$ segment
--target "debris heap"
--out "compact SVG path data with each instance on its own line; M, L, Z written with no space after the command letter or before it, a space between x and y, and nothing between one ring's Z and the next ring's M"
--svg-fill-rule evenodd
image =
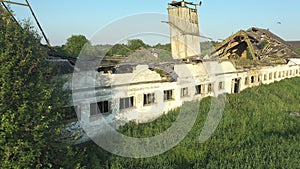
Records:
M296 58L300 57L295 51L295 50L291 44L285 41L268 30L259 28L252 27L246 31L242 30L231 36L222 42L217 46L215 51L213 54L218 57L222 59L229 59L235 61L238 66L240 62L241 63L245 64L245 60L249 60L249 64L253 65L253 61L258 65L262 65L283 64L287 63L289 58Z

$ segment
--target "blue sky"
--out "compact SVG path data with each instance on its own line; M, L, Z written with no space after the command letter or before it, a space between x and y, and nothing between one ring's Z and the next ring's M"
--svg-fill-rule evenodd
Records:
M136 14L147 13L151 12L158 13L167 14L167 4L172 0L114 0L110 1L94 0L29 0L52 45L60 45L65 43L67 38L71 36L80 34L85 35L88 39L92 38L95 33L107 25L122 18ZM247 29L253 26L269 29L284 39L289 40L300 40L300 0L287 0L283 1L271 0L253 0L249 1L245 0L202 0L203 4L199 9L200 29L201 33L214 39L224 39L239 30L243 29ZM15 12L18 19L22 19L31 18L28 10L24 7L10 6ZM22 2L22 0L16 0L14 1ZM192 1L197 3L200 1ZM281 24L276 23L281 21Z

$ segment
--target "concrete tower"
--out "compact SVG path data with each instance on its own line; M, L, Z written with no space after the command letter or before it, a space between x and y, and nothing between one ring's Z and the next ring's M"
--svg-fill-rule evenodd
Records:
M175 1L168 4L168 8L169 20L170 29L171 43L172 55L174 59L186 59L197 56L201 55L200 42L200 34L198 16L198 4L194 4L191 2L185 2L184 0L179 2Z

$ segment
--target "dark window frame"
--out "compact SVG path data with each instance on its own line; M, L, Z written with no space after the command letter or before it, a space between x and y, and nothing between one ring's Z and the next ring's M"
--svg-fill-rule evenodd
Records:
M213 86L211 82L209 85L208 83L208 93L212 93L213 91Z
M173 90L165 90L164 93L164 101L169 101L174 100L173 95Z
M245 85L249 85L249 77L246 77L245 80Z
M202 94L202 91L203 85L197 85L195 86L196 92L195 94L198 95Z
M105 114L110 113L109 106L109 101L100 101L102 102L92 103L90 105L90 116L95 116L101 114Z
M267 74L264 74L264 81L267 81L268 79Z
M144 94L144 98L143 103L144 106L155 104L155 93L147 93L149 94Z
M254 77L256 76L251 76L251 83L255 83L256 78Z
M188 87L184 87L186 88L181 88L181 90L180 94L181 98L188 97L189 96Z
M219 82L218 90L219 89L220 90L224 90L225 88L225 82L223 81L221 82Z
M122 110L129 109L134 107L134 97L132 96L133 97L120 98L119 101L119 109Z

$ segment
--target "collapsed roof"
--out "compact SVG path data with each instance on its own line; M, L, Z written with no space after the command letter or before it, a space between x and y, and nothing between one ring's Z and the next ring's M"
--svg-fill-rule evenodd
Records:
M289 44L293 47L294 47L295 50L300 49L300 41L288 41Z
M226 59L237 60L246 59L258 62L262 62L272 64L283 64L287 63L287 58L295 58L300 57L295 51L291 44L290 44L274 34L268 30L259 28L252 27L246 31L242 30L231 36L219 44L216 48L214 55L222 59Z

